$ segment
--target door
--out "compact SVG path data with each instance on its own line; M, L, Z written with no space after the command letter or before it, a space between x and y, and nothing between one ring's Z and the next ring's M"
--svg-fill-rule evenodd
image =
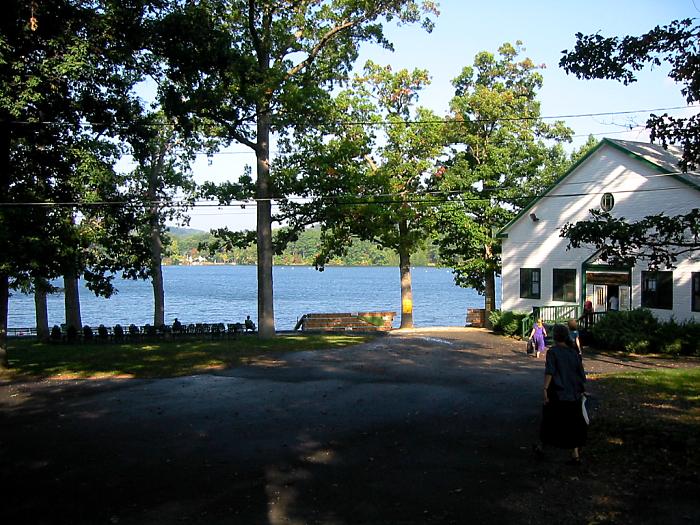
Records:
M594 295L593 304L594 312L603 312L607 311L607 285L594 285Z
M630 286L619 286L619 310L629 310L631 307Z

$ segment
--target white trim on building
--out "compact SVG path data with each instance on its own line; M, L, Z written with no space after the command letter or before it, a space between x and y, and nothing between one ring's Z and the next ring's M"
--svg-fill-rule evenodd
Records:
M700 177L695 173L681 174L677 166L679 152L675 148L669 151L652 144L605 139L575 165L550 188L521 211L499 234L502 238L502 310L530 312L533 306L582 305L590 299L598 312L616 306L621 309L639 308L643 302L657 306L651 309L658 318L667 319L672 316L678 321L693 319L700 322L700 311L693 311L693 291L700 295L700 254L680 259L672 273L650 274L642 262L633 268L614 268L597 260L592 248L567 249L568 241L560 236L560 229L565 224L589 219L589 209L610 208L611 215L635 221L652 214L680 215L700 207Z

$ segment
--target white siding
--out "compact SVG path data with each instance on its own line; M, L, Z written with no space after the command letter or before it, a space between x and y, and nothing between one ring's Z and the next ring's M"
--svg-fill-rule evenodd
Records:
M634 221L648 215L664 211L668 216L684 213L700 206L700 192L671 176L659 174L653 167L606 144L597 150L512 225L506 230L507 238L503 239L502 308L506 310L529 311L533 305L563 304L552 300L552 268L569 268L577 270L577 302L581 304L582 263L592 256L592 249L578 249L566 250L567 240L560 237L560 229L566 223L589 219L588 209L600 207L602 193L612 193L616 203L611 214ZM700 321L700 314L691 312L690 298L691 292L690 271L700 271L700 262L696 259L679 265L674 272L674 315L677 321L693 317ZM520 268L541 268L541 300L520 299L519 281ZM632 308L639 307L641 299L641 269L635 267L632 277ZM670 317L671 311L653 310L661 318ZM534 221L529 217L533 212L539 220Z

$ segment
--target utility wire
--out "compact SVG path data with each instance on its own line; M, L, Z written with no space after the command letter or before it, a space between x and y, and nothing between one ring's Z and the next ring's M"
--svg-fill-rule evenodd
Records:
M610 116L652 112L678 110L687 109L695 106L675 106L673 107L666 107L646 109L569 114L542 116L504 117L462 120L445 119L396 121L383 120L379 121L333 121L332 123L340 125L360 125L373 126L390 125L443 124L476 123L483 122L544 120L561 119L581 118L601 116ZM5 123L19 125L53 125L70 124L57 121L33 121L11 120L0 120ZM167 123L153 123L147 124L143 123L136 126L151 127L171 126ZM78 124L82 127L103 126L107 123L89 122Z
M337 206L400 204L407 204L416 203L420 204L472 202L487 201L491 198L487 196L464 197L464 191L456 190L448 192L431 192L421 193L427 198L418 198L414 197L397 199L400 194L383 194L364 196L357 196L356 200L346 200L347 196L312 198L299 197L295 198L277 198L255 199L251 201L239 201L235 204L221 204L204 201L194 203L154 201L145 200L135 201L55 202L0 202L0 207L90 207L125 206L146 207L161 205L167 208L222 208L239 207L243 209L247 207L255 208L258 202L273 201L290 203L297 200L302 204L310 204L320 201L331 201ZM516 199L529 200L537 197L546 198L583 197L593 195L601 195L612 192L608 189L598 191L523 196ZM684 189L677 187L637 189L628 190L620 189L611 190L613 193L622 194L655 192L662 191L678 191ZM486 192L493 191L514 189L501 187L482 190ZM282 205L272 202L273 207ZM449 198L457 195L458 200Z

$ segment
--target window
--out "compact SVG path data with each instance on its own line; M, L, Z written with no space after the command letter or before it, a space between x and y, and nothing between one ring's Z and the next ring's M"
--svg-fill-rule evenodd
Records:
M541 272L539 268L520 268L520 298L536 299L540 299Z
M673 303L673 272L667 271L642 271L642 290L641 305L646 308L667 309L672 309Z
M691 310L695 312L700 312L700 272L693 272L691 280L692 284L691 306Z
M553 269L553 286L552 299L557 301L576 302L576 269Z
M614 196L610 193L605 193L601 198L600 206L603 211L608 212L612 210L614 206Z

